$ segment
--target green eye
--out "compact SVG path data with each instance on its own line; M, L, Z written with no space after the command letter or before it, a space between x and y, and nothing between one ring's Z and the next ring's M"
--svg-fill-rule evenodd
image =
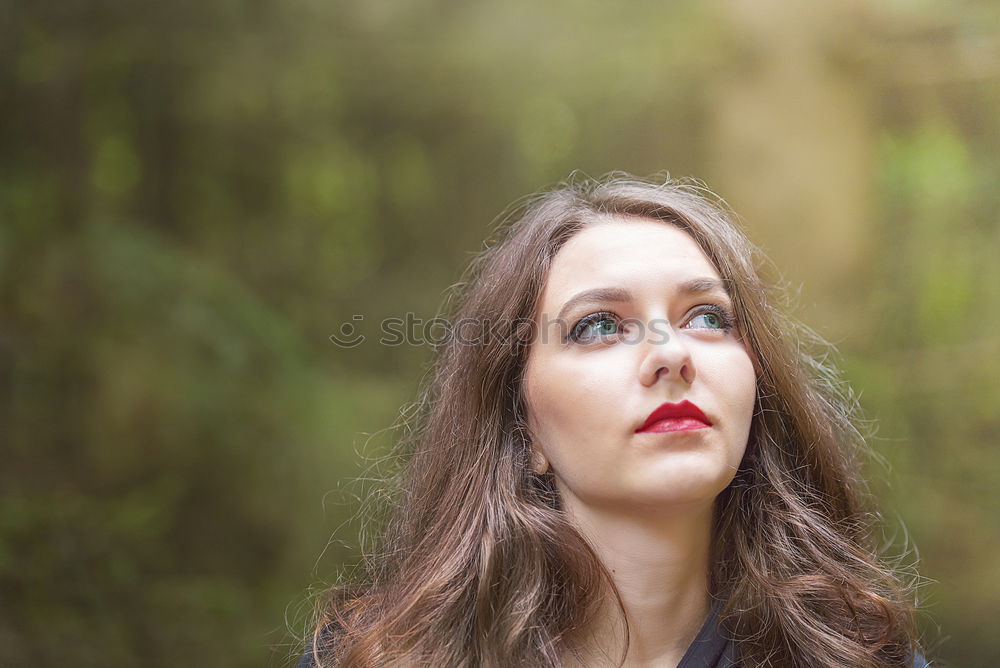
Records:
M720 307L706 306L702 312L698 313L689 320L686 326L687 328L729 331L735 326L735 321L732 315Z
M601 335L614 334L617 330L617 322L609 318L604 318L597 323L597 334Z
M718 329L723 327L723 322L720 316L714 313L704 313L695 317L692 322L702 321L704 327L712 329Z
M574 327L568 338L577 342L586 342L608 336L612 336L618 333L619 322L613 314L604 312L592 314L580 320Z

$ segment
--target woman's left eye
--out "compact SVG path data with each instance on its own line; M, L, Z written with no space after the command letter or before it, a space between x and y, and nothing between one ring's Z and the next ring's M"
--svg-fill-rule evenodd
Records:
M692 317L688 322L689 327L700 329L706 329L729 330L734 326L734 318L720 307L711 306Z

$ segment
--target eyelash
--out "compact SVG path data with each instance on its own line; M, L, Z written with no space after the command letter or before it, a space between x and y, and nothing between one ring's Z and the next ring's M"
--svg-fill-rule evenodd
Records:
M608 311L601 311L587 315L578 321L564 339L566 342L583 343L590 343L581 341L580 337L584 329L588 326L606 319L613 319L620 322L620 318L615 313ZM713 331L730 332L735 326L735 317L726 309L720 306L712 304L698 306L696 311L687 322L707 313L713 313L720 317L723 325L718 329L705 328L699 328Z

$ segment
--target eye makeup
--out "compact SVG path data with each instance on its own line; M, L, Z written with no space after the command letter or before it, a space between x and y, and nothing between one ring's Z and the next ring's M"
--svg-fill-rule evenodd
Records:
M621 335L618 327L624 322L618 315L610 311L599 311L587 315L576 322L564 339L565 343L589 344L598 341L606 341L613 340ZM729 309L717 304L704 304L695 307L690 311L680 328L689 329L729 332L735 328L735 317ZM599 332L593 336L585 336L588 328L607 322L614 322L616 329L613 333L609 331ZM708 321L705 326L691 327L690 323L703 316Z

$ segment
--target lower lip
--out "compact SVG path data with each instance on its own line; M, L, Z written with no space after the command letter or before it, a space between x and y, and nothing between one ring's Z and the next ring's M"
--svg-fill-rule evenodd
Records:
M639 433L660 433L695 430L708 428L711 426L695 418L685 418L673 418L661 420L640 431Z

